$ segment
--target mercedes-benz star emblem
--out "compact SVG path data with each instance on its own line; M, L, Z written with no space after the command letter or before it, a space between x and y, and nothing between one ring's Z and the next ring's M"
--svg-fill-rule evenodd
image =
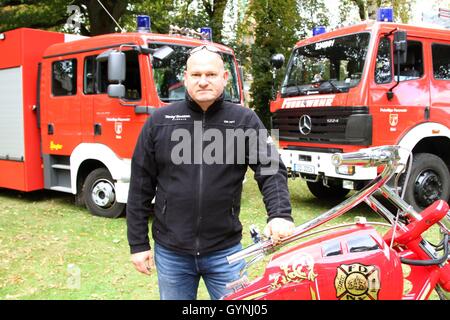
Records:
M302 115L299 121L299 128L300 132L304 135L308 135L311 131L312 127L312 121L310 116L308 115Z

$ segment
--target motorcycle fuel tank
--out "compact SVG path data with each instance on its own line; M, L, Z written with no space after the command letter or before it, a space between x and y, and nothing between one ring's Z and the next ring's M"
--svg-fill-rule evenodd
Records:
M403 279L401 263L396 253L384 242L382 237L373 227L363 224L357 224L353 227L325 235L294 246L274 255L266 268L263 276L244 286L224 299L291 300L297 299L306 300L374 300L401 299L403 290Z

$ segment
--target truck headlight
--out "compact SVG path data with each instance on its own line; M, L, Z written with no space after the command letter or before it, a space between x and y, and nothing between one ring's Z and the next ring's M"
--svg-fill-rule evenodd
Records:
M336 168L336 173L343 175L354 175L355 173L355 166L342 165L337 167Z

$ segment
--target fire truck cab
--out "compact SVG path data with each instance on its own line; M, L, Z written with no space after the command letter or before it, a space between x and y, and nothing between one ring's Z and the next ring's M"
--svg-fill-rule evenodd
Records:
M122 214L127 200L131 160L137 138L144 123L154 110L177 100L184 99L184 70L189 49L202 45L214 45L222 52L230 77L225 93L225 98L236 103L243 103L242 83L236 59L231 48L201 39L174 34L166 35L141 32L104 35L82 39L59 33L23 28L2 33L0 39L0 171L0 187L26 191L48 189L71 193L95 215L110 217L116 217ZM110 70L109 76L115 72L123 73L120 83L109 83L108 72L114 53L121 53L123 66L117 71ZM162 58L161 52L172 53ZM123 92L118 94L117 88Z
M405 200L418 209L425 208L439 198L449 200L450 189L450 30L429 28L386 22L367 21L363 23L320 34L297 43L291 55L281 89L271 106L273 128L278 130L281 157L293 176L300 176L306 180L309 189L317 197L323 199L344 197L350 190L363 187L367 181L376 177L377 169L349 166L335 168L331 163L331 154L339 152L350 152L363 148L384 145L400 145L402 149L402 161L406 162L412 153L413 159L411 173L404 191Z

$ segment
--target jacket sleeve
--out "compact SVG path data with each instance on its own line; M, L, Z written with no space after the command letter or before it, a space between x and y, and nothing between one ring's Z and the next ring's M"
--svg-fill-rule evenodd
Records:
M275 146L270 135L257 115L253 111L253 115L250 124L251 128L256 132L257 139L249 139L248 144L248 148L246 157L249 165L254 172L254 177L263 196L264 203L268 214L267 222L274 218L283 218L292 221L290 197L287 182L287 171Z
M137 142L131 162L131 172L129 190L126 213L127 225L127 235L131 253L146 251L150 249L150 244L148 235L149 229L148 225L151 208L151 202L155 195L156 186L157 168L155 158L155 151L152 133L153 127L153 115L147 121L143 127Z

